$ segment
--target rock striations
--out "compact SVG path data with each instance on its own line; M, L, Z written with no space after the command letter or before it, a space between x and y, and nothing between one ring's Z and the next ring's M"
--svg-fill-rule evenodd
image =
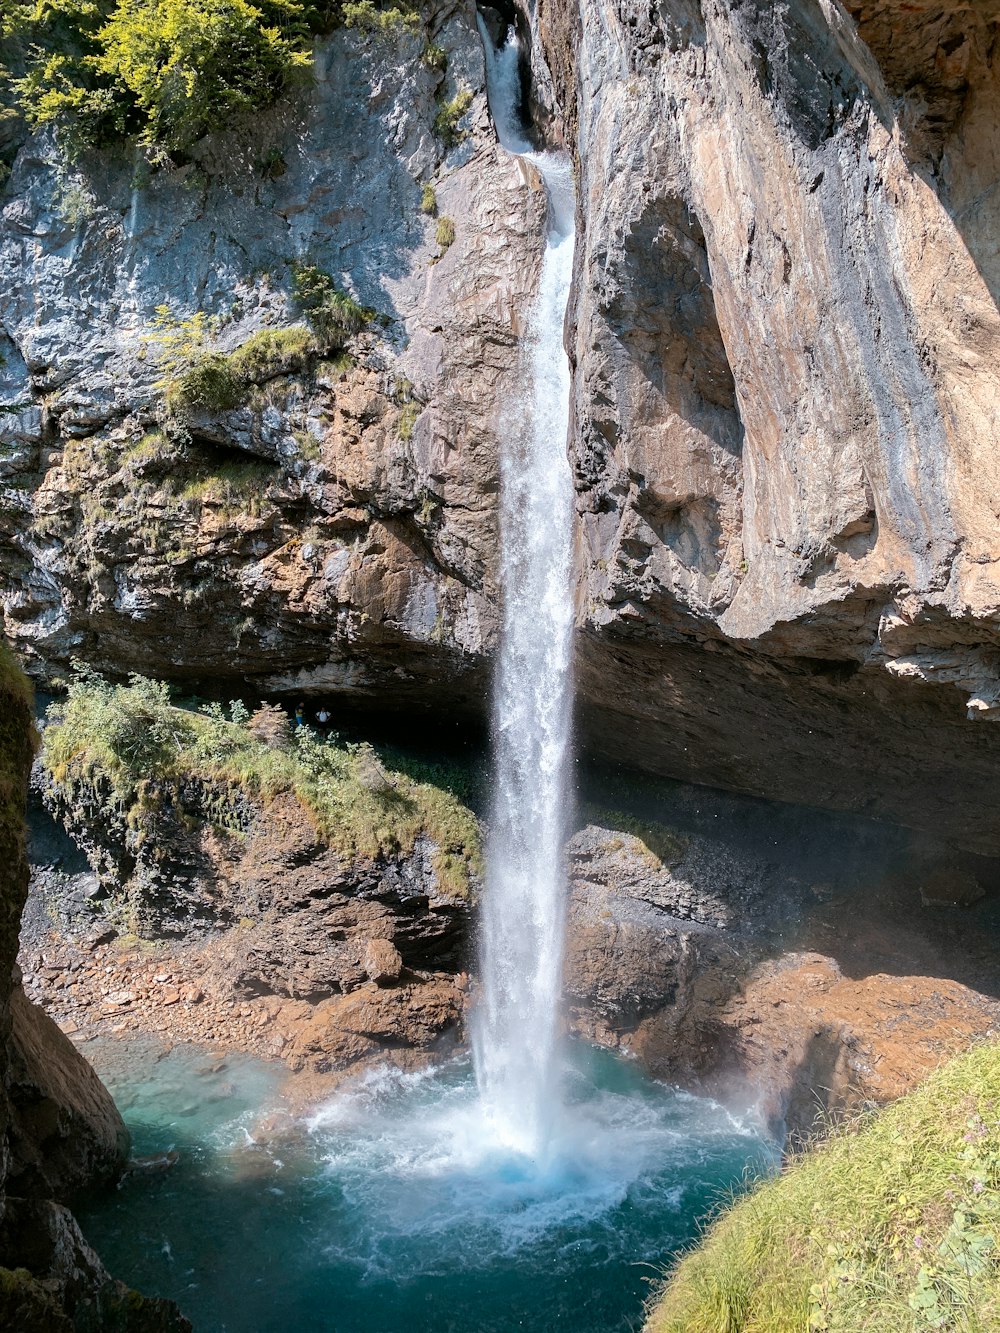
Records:
M514 364L520 319L536 277L544 203L537 183L496 146L485 105L483 54L471 10L443 3L420 31L339 31L318 47L310 89L247 130L200 143L187 165L150 172L128 154L97 154L70 166L46 135L23 145L0 201L0 462L6 499L0 527L7 632L37 677L57 676L74 656L111 671L195 679L249 679L260 692L334 692L407 706L432 700L480 709L496 618L494 502L498 476L497 415ZM309 342L310 301L293 296L303 269L351 298L362 315L347 348L325 328ZM209 393L184 393L183 374L202 355L242 350L242 383Z
M922 822L932 810L943 828L965 843L996 848L1000 696L998 536L1000 397L996 166L998 6L860 4L802 3L780 6L681 0L642 11L584 0L578 14L542 5L536 39L550 52L555 85L569 88L583 219L573 329L580 567L581 681L587 736L602 752L698 781Z

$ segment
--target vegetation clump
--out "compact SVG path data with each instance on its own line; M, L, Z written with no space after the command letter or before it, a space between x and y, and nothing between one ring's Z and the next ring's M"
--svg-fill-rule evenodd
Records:
M419 14L413 9L394 5L387 8L381 8L371 0L348 0L342 7L344 26L384 37L409 29L416 30L421 22Z
M645 1333L926 1333L989 1333L1000 1325L1000 1043L980 1045L948 1063L916 1090L885 1109L837 1132L793 1161L781 1176L758 1186L717 1219L698 1248L681 1261L650 1313Z
M210 345L209 338L215 327L203 311L179 321L165 304L157 309L153 329L146 339L154 348L165 374L157 387L162 390L167 413L175 415L185 409L216 411L230 410L245 403L252 387L279 375L300 372L318 355L320 348L314 336L303 326L258 330L232 353L223 353Z
M447 149L454 147L465 139L465 133L460 129L459 122L472 104L473 96L469 89L461 89L454 97L440 106L434 121L434 132Z
M243 514L258 516L262 511L267 490L275 479L276 469L274 465L251 459L227 459L213 464L209 463L197 468L180 489L179 498L216 506L224 515Z
M423 409L421 404L416 401L410 401L403 406L398 417L396 429L400 439L407 442L412 438L417 419Z
M313 264L295 263L292 267L292 290L293 298L317 335L323 342L326 349L341 349L350 336L363 330L375 317L376 311L361 305L337 287L330 275Z
M384 765L370 745L344 743L335 736L320 737L307 727L288 728L273 705L250 715L242 703L234 702L227 712L217 703L196 712L173 705L167 684L132 675L126 685L114 685L87 669L79 669L64 699L50 707L41 760L56 787L71 799L76 793L120 812L129 827L142 827L144 808L181 784L199 783L205 794L204 806L226 828L229 812L247 799L262 807L282 793L293 793L313 821L320 835L344 856L389 857L410 855L421 835L433 841L435 867L444 890L466 894L481 866L476 816L448 788ZM373 785L369 777L374 767L386 773L389 781Z
M442 251L446 250L453 244L456 237L456 231L454 221L448 217L442 217L438 219L435 231L435 239L436 243Z
M56 125L72 146L100 145L126 135L164 153L183 152L207 133L228 128L234 116L264 109L307 72L311 63L311 34L324 24L320 9L298 0L19 0L5 9L0 32L0 59L7 68L21 73L12 79L13 94L32 126Z
M422 213L432 216L437 212L437 201L435 188L432 183L428 182L423 185L421 197L420 208Z

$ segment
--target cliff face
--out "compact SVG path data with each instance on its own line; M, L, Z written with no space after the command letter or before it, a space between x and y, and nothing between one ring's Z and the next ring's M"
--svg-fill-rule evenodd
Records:
M24 841L24 807L31 753L32 721L28 688L5 650L0 649L0 1323L21 1333L83 1333L87 1330L116 1330L120 1333L183 1333L191 1328L170 1302L146 1299L111 1278L83 1237L64 1201L82 1189L114 1180L123 1170L128 1151L128 1134L114 1104L94 1072L50 1018L24 996L16 963L18 933L29 880Z
M972 845L995 847L1000 661L997 651L1000 388L996 169L998 88L994 47L1000 6L862 5L725 3L676 1L643 12L584 0L578 13L542 4L534 27L574 116L568 130L580 170L581 231L570 344L576 367L574 449L579 499L581 686L587 735L603 752L693 780L920 821L932 810L948 832Z
M70 167L49 138L33 138L21 150L5 192L0 237L2 460L5 488L4 597L8 632L36 675L58 673L74 655L116 672L134 669L176 678L249 677L263 692L323 690L409 702L480 699L496 615L493 503L497 485L497 404L507 396L520 316L535 281L544 201L515 160L497 151L486 109L482 50L469 7L444 4L418 33L405 26L382 35L342 30L318 46L309 90L228 137L204 140L185 167L150 172L137 157L96 154ZM306 328L292 293L296 263L320 272L374 315L344 355L272 356L256 368L243 402L164 410L165 351L178 330L202 350L230 353L262 329Z
M602 0L539 0L528 12L535 120L577 157L580 237L567 337L574 368L572 445L578 492L578 679L583 739L598 752L660 774L923 824L984 852L1000 847L1000 637L998 422L997 73L994 48L1000 4L755 3L673 0L641 12ZM471 6L445 4L427 12L421 32L338 33L317 47L315 85L246 129L202 142L183 169L150 173L138 162L95 157L69 167L44 136L25 143L5 190L0 232L4 426L3 596L7 629L39 677L58 675L74 655L116 672L248 680L261 692L326 692L394 708L483 713L496 623L495 501L499 444L517 375L518 324L536 280L543 202L527 172L496 146L485 108L482 56ZM211 316L210 347L230 353L257 332L302 322L291 293L294 261L315 265L378 315L340 357L269 361L239 404L164 415L162 303L181 321ZM473 94L455 142L440 118L463 89ZM448 57L425 60L428 41Z

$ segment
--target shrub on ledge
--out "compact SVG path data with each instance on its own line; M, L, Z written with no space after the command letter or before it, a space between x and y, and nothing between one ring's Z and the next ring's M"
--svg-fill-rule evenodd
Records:
M163 391L165 407L171 415L185 409L209 411L230 410L245 403L252 388L278 376L303 372L320 353L320 345L308 329L302 326L258 330L230 354L208 347L210 322L202 311L183 321L175 318L165 305L157 310L153 332L147 336L166 374L157 386Z
M280 793L293 793L326 842L346 857L393 857L411 854L418 838L425 835L435 845L434 864L444 891L466 895L481 866L477 818L449 789L388 768L386 786L373 785L367 776L376 760L372 746L341 743L336 737L320 738L308 728L296 728L287 747L276 745L261 729L259 712L252 719L240 703L231 705L229 715L216 703L197 713L172 705L167 685L134 675L126 685L113 685L90 671L80 670L65 698L50 707L41 760L58 793L68 801L110 803L129 829L142 830L144 807L184 784L200 784L207 817L235 834L242 827L232 812L246 809L246 800L263 807Z

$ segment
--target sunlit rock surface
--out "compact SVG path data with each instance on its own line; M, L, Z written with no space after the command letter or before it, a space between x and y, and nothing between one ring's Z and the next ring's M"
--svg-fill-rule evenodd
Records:
M532 38L530 103L543 134L576 154L580 238L567 334L573 364L581 739L595 751L665 775L921 824L932 818L958 843L988 851L1000 847L1000 585L998 581L998 285L996 4L796 3L782 7L675 0L642 12L597 0L543 0L521 22ZM539 184L497 147L484 105L482 57L471 7L442 5L426 15L426 35L339 33L318 48L316 86L245 133L204 142L184 168L150 174L130 160L60 164L47 138L25 143L2 197L0 292L3 296L3 513L5 625L38 676L58 676L71 658L190 680L226 676L268 693L323 693L381 707L483 717L497 620L495 525L497 463L525 306L536 280L542 235ZM352 361L268 378L245 408L193 418L183 450L139 444L160 427L157 355L147 339L157 306L220 317L219 347L301 318L288 300L291 258L318 264L381 317L351 344ZM464 142L448 150L432 129L439 108L463 87L473 93ZM420 202L427 182L457 238L445 247ZM260 466L242 488L205 486L243 460ZM446 75L420 61L428 35L448 53Z
M314 83L295 102L197 146L190 164L151 173L129 155L95 155L70 168L46 136L25 143L2 198L0 260L2 452L6 506L2 521L6 629L37 676L57 675L75 655L114 671L134 669L175 678L248 678L264 692L327 692L410 705L430 701L479 710L496 623L494 514L502 411L516 354L520 317L535 283L544 199L513 158L498 150L486 110L482 51L471 9L444 3L417 35L406 29L381 37L341 30L317 48ZM183 321L201 313L216 322L210 344L227 353L259 330L304 323L292 298L292 260L317 266L377 316L343 356L332 355L310 369L274 368L240 408L186 413L182 431L162 417L163 366L153 324L161 304ZM432 129L442 107L464 90L472 99L451 149ZM430 38L447 56L447 74L422 59ZM438 243L440 219L453 222L454 242ZM436 201L430 213L421 207L428 183Z
M579 163L581 230L571 348L576 361L574 447L579 497L580 675L586 737L596 749L664 773L820 804L880 812L916 824L930 815L967 844L997 845L998 665L998 381L1000 362L995 35L999 7L853 5L861 25L837 5L668 4L640 13L586 0L579 7L544 4L536 24Z

